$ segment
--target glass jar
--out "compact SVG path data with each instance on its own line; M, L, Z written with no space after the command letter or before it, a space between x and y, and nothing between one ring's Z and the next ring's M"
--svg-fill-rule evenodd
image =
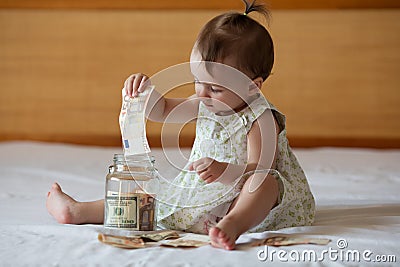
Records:
M104 227L114 229L141 231L151 231L156 229L156 192L158 183L154 166L154 159L147 154L128 156L126 157L122 154L114 154L113 165L109 167L109 172L106 177L105 200Z

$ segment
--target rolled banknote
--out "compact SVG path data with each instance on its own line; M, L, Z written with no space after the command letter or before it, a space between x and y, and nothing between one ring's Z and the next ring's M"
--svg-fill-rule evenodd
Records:
M147 140L146 131L146 126L145 109L148 99L149 95L154 88L154 86L150 86L136 97L128 97L123 89L122 94L122 104L121 111L119 117L119 121L122 140L124 151L125 156L141 154L146 154L150 152L150 148Z

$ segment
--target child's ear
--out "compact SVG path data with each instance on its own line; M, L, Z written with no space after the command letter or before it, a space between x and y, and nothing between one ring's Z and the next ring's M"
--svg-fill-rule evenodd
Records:
M263 80L263 78L262 77L258 77L254 79L253 78L251 85L249 87L249 94L251 95L255 94L259 92L260 89L261 91Z

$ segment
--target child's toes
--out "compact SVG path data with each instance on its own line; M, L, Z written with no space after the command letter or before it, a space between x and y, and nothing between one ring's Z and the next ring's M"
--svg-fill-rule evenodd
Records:
M234 249L235 245L235 242L231 240L227 240L224 244L224 248L228 250L230 250Z
M222 232L219 228L215 227L212 227L209 232L209 234L211 241L211 245L215 247L220 247L220 248L224 247L224 244L221 243L221 239L220 236Z
M218 236L219 240L219 242L223 244L224 246L228 244L230 240L229 236L223 231L221 229Z

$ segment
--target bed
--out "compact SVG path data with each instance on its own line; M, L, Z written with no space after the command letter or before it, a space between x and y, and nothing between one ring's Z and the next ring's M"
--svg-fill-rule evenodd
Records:
M59 182L65 192L81 201L95 200L103 197L105 177L114 153L122 152L119 147L101 147L55 143L11 141L0 143L0 167L2 171L0 186L0 237L2 241L0 248L0 266L258 266L300 263L305 266L353 266L366 265L395 266L400 260L399 242L400 238L400 150L390 149L381 150L354 148L323 148L294 149L308 177L312 191L315 195L317 208L315 222L312 226L287 228L278 231L252 234L244 234L237 240L237 248L230 252L208 246L189 249L161 247L155 247L132 250L121 249L106 245L98 241L97 236L102 229L102 225L59 225L46 211L45 203L47 192L54 181ZM316 238L327 238L332 241L327 245L315 245L309 244L278 247L265 246L251 247L246 244L251 241L275 235L302 236ZM167 175L173 175L165 161L162 150L156 147L152 152L158 169ZM317 258L307 258L311 250L316 254ZM170 156L179 151L169 150ZM188 153L187 149L182 153Z
M0 266L274 266L293 263L309 266L359 266L364 265L395 266L399 263L400 217L400 111L398 107L400 78L400 16L399 1L263 1L272 3L273 20L269 26L276 48L276 65L262 92L287 116L289 140L295 151L307 174L317 205L316 220L312 226L289 228L274 232L242 235L237 242L237 250L225 251L206 246L194 249L180 249L157 247L133 250L118 249L98 242L97 235L104 228L100 225L59 225L47 212L45 205L46 195L54 181L59 182L65 192L83 202L103 198L106 174L114 153L121 152L118 116L121 106L121 85L128 75L138 71L152 75L176 64L186 62L198 32L207 20L226 10L243 8L240 1L167 1L124 1L92 1L48 0L0 1L0 166L3 173L0 179ZM328 245L297 245L285 247L249 247L248 242L276 235L297 236L331 239ZM176 172L167 165L160 146L161 124L147 124L147 134L158 169L166 176L173 177ZM189 126L180 133L179 145L192 146L195 128ZM181 86L171 93L171 98L194 94L193 88ZM296 258L299 253L308 256L312 252L319 256L317 260ZM171 157L177 157L178 150L170 149Z

